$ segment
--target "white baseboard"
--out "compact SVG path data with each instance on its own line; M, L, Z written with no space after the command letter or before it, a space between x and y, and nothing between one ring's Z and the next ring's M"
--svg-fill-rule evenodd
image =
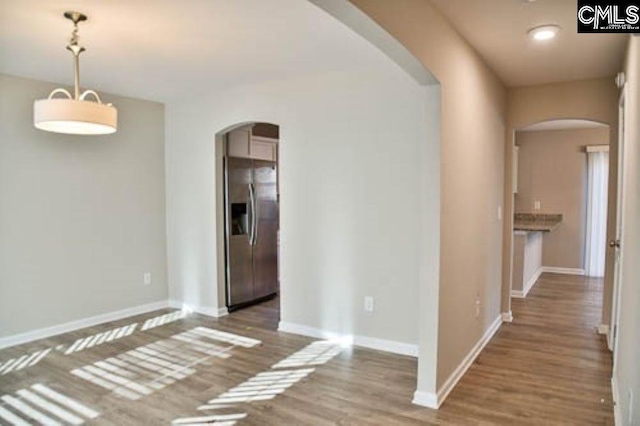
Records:
M524 287L522 291L518 290L511 290L511 297L516 298L526 298L526 297L532 288L538 280L544 271L544 267L540 267L529 280L528 282L524 284Z
M610 331L610 326L606 324L600 324L598 327L597 331L599 335L604 335L606 339L607 346L610 351L613 351L611 344L612 343L610 337L609 333Z
M168 299L168 306L171 308L178 309L182 309L183 307L183 303L180 301L174 299L170 299L169 301Z
M543 272L543 268L541 266L536 272L526 284L525 283L524 290L524 297L526 297L532 288L538 280Z
M523 298L525 297L523 292L519 290L511 290L511 292L510 294L512 298Z
M542 268L542 272L561 274L570 275L575 275L582 276L586 275L586 271L583 269L573 268L569 268L553 267L543 266Z
M445 382L443 386L438 391L434 402L432 394L417 391L414 395L414 402L415 404L437 409L439 408L459 381L464 375L484 348L499 329L502 323L502 315L498 316L484 334Z
M345 344L353 344L353 336L345 335L316 328L289 322L280 321L278 327L278 331L301 335L314 338L320 339L341 341Z
M512 311L507 311L509 312L504 312L501 314L502 320L503 322L510 323L513 321L513 316Z
M415 344L411 344L400 342L355 335L353 343L356 347L357 346L403 355L414 357L418 357L418 346Z
M619 391L615 374L615 372L611 379L612 395L614 406L614 425L618 426L623 424L620 409Z
M413 404L425 407L434 409L438 409L439 407L437 395L433 393L419 391L415 391L413 400L412 401Z
M173 299L168 302L169 306L176 309L182 309L191 312L193 312L207 316L218 318L228 315L228 309L225 307L220 308L206 307L184 303L178 300Z
M352 345L408 356L418 357L418 349L417 345L400 342L357 335L349 335L327 331L316 328L298 324L280 321L278 330L284 332L301 335L314 338L339 341L341 344Z
M61 324L14 335L0 338L0 349L54 336L84 328L93 326L107 322L114 321L149 312L170 307L169 301L164 300L108 313L102 314L87 318L76 320Z

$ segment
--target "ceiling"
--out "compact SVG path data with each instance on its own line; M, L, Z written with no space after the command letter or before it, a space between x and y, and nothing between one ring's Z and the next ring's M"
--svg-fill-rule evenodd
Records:
M0 0L0 72L68 85L73 83L72 55L65 49L72 24L61 16L65 10L78 10L89 15L89 21L80 24L80 43L88 49L81 57L81 86L99 91L159 101L188 97L203 90L212 91L234 85L245 85L315 73L350 71L370 68L385 60L383 54L350 29L308 1L299 0ZM510 87L580 79L613 76L621 67L626 39L625 35L597 34L575 34L576 0L432 0ZM526 30L533 26L547 23L560 24L564 29L552 43L536 44L527 39Z
M578 119L559 119L555 120L550 120L534 124L526 127L518 131L541 131L560 130L579 129L602 128L607 128L608 125L590 120Z
M306 74L358 70L374 66L385 60L383 54L337 20L307 1L294 0L0 0L0 72L68 85L73 83L72 55L65 49L73 25L62 16L66 10L77 10L88 15L90 20L80 24L80 44L88 49L81 56L81 85L86 88L145 99L164 101L189 96L200 91L288 78Z
M615 76L621 70L628 34L577 34L577 0L431 0L509 87L524 86L566 81ZM537 43L529 39L526 33L531 27L554 23L563 29L553 41Z

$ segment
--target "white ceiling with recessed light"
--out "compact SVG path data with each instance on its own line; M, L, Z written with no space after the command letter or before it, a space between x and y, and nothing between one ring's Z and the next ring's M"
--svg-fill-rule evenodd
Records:
M434 4L480 54L508 86L524 86L566 81L615 76L621 69L628 35L620 34L577 34L577 0L431 0ZM533 41L526 33L532 28L548 24L560 25L561 30L554 39L541 42Z
M286 79L306 74L358 70L376 66L387 59L367 42L334 18L308 1L296 0L0 0L0 73L46 80L59 84L73 85L72 57L65 48L73 26L62 14L68 10L77 10L88 15L89 20L80 24L80 44L88 49L81 56L81 85L95 90L146 99L164 101L236 85L254 84L264 81Z

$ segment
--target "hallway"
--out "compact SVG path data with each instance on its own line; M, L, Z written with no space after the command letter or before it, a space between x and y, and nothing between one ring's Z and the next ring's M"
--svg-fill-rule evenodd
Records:
M602 298L602 279L544 273L533 288L526 299L512 299L514 320L512 324L505 323L445 402L441 410L443 414L449 412L503 424L613 424L613 407L610 382L612 361L604 336L598 335L596 331L600 321Z

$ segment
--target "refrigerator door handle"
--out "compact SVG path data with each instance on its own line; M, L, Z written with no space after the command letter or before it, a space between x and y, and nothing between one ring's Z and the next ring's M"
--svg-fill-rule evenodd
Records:
M251 219L251 231L249 237L249 245L255 245L256 229L256 215L257 217L255 198L255 190L253 184L249 184L250 203Z

